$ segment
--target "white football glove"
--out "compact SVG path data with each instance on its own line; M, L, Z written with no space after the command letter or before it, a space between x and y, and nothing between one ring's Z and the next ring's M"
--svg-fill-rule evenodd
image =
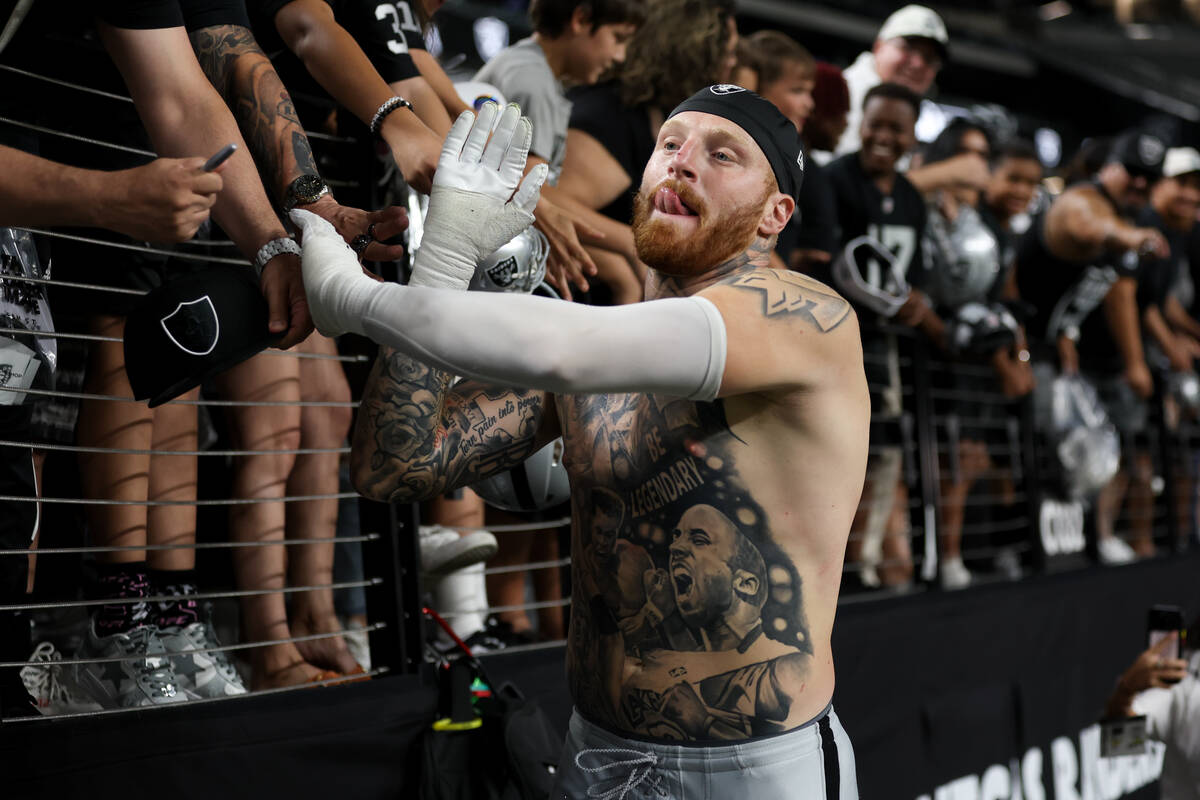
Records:
M549 170L541 164L522 180L533 128L514 103L505 108L502 115L496 103L484 103L477 117L468 111L462 113L447 135L435 175L421 245L416 255L409 285L466 290L479 262L533 223L533 212ZM501 118L493 134L491 129L499 113Z
M381 284L364 275L357 256L331 224L320 216L302 209L294 209L289 215L301 233L301 261L305 291L314 325L322 335L333 337L346 332L362 333L362 317L367 302Z

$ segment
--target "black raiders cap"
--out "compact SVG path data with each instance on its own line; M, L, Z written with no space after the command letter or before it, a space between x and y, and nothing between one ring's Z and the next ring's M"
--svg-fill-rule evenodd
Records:
M149 407L158 406L199 385L210 377L234 366L276 342L283 335L270 333L268 327L268 308L250 268L213 267L179 277L149 293L141 299L126 321L124 343L126 371L136 400L149 400Z
M1135 130L1124 133L1115 140L1110 151L1107 161L1122 164L1131 175L1156 179L1162 176L1163 164L1168 148L1161 138L1151 133Z

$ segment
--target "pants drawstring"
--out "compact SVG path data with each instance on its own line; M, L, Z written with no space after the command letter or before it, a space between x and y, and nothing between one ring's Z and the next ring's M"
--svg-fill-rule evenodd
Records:
M624 781L618 785L605 789L598 785L588 787L587 796L596 800L624 800L629 792L647 783L652 787L659 796L666 796L660 782L661 777L652 775L659 759L654 753L627 748L588 748L577 753L574 760L577 767L586 773L594 775L616 768L628 768L629 772ZM584 756L593 755L611 758L608 762L599 767L588 767L583 762Z

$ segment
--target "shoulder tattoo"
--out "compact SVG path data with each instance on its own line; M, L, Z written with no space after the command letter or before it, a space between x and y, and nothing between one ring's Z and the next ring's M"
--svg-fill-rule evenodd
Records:
M822 332L832 331L848 317L851 309L847 301L819 282L804 275L769 268L759 269L731 280L731 286L763 293L763 315L770 317L786 314L800 314Z

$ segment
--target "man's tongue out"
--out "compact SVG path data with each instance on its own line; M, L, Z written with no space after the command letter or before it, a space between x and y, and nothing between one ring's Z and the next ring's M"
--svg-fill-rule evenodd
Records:
M688 208L674 191L668 188L664 187L659 189L656 199L656 205L659 210L668 214L686 216L695 216L695 212Z

